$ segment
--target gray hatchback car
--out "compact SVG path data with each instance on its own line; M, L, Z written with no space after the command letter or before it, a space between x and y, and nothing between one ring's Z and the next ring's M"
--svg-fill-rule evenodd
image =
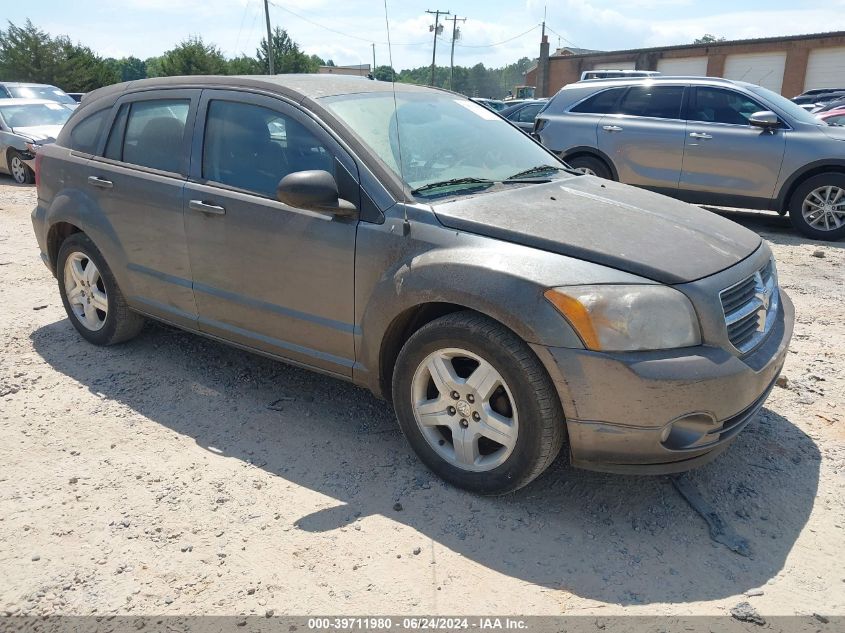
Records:
M31 217L43 260L54 274L70 321L86 340L102 346L137 336L147 317L360 385L391 401L409 444L430 468L455 485L486 494L509 492L535 479L562 450L575 466L613 472L662 473L682 471L711 460L731 443L761 408L784 362L794 322L791 302L778 287L775 261L761 237L729 221L670 198L572 171L534 140L482 106L445 91L347 77L298 75L270 77L173 77L120 84L90 93L54 143L38 153L38 204Z
M560 90L537 119L534 132L543 144L579 170L660 192L689 202L716 205L770 209L789 216L795 228L814 239L835 240L845 235L845 128L829 126L788 99L760 86L726 79L695 77L655 77L644 79L612 79L573 83Z

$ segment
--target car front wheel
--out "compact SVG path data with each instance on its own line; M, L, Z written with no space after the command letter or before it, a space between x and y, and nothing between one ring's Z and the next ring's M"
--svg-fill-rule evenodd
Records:
M610 170L606 164L601 160L592 156L583 155L570 159L565 159L565 162L571 166L575 170L587 175L592 175L606 179L612 179L612 175Z
M789 213L792 224L798 231L811 238L830 241L845 238L845 175L838 173L827 173L811 177L796 189L790 202Z
M470 312L457 312L432 321L411 336L400 352L393 378L393 402L402 431L421 460L442 478L459 487L482 494L503 494L523 487L541 474L559 454L565 434L563 413L551 380L530 348L511 331L485 316Z
M8 169L14 180L19 184L29 184L34 182L34 175L31 169L25 163L21 154L17 151L11 150L7 157L8 165Z

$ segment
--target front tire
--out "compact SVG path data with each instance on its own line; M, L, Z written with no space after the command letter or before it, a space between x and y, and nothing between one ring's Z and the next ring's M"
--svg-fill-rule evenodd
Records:
M564 418L559 400L549 376L531 349L511 331L487 317L467 310L440 317L424 326L408 339L398 357L392 383L393 402L401 429L419 458L438 475L455 486L486 495L504 494L525 486L541 474L556 458L564 442Z
M24 163L22 155L18 152L14 150L9 150L7 158L8 170L17 184L30 184L34 182L34 174L30 168Z
M565 159L565 162L574 169L586 175L593 175L601 178L613 180L611 171L608 167L602 160L592 156L583 155L577 156L571 159Z
M832 241L845 237L845 175L838 173L826 173L809 178L796 189L790 201L789 210L790 219L793 227L801 233L813 239Z
M99 251L90 239L84 233L74 233L63 242L59 250L57 264L57 274L61 298L71 323L84 338L95 345L105 346L123 342L135 337L143 327L145 319L130 309L110 269Z

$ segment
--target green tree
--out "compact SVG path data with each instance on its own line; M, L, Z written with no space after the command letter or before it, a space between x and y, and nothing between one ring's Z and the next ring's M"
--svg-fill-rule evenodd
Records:
M121 81L129 81L147 78L147 69L145 61L133 56L129 56L118 60L118 70Z
M319 65L299 48L298 44L292 40L284 29L276 27L272 35L272 48L274 56L274 70L276 74L287 73L302 73L317 72ZM263 38L256 52L256 56L264 74L269 74L268 46L267 39Z
M54 39L54 45L58 52L54 74L54 82L68 92L87 92L120 81L120 76L108 62L94 53L89 47L74 43L64 35Z
M0 76L9 81L30 81L44 83L50 83L54 82L58 51L49 34L35 27L29 19L23 27L19 27L9 21L7 31L0 30Z
M725 37L717 37L711 34L706 34L701 37L694 40L693 44L708 44L716 42L720 42L725 41Z
M195 36L181 42L174 48L165 52L160 59L156 71L162 76L193 75L208 75L227 74L227 63L221 51L214 44L206 44L200 36Z
M264 74L263 69L259 61L253 57L242 55L241 56L228 60L227 64L228 68L228 74L233 75L253 75Z
M376 80L383 81L394 81L398 79L398 76L395 70L391 66L383 65L382 66L378 66L373 70L373 75Z

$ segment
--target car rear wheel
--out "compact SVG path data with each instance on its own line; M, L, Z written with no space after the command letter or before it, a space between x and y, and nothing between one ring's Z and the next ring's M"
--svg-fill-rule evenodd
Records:
M14 180L19 184L29 184L34 182L34 174L30 168L25 163L21 154L14 150L10 150L7 157L8 169Z
M436 319L412 335L400 352L393 378L393 402L402 431L421 460L442 478L459 487L482 494L503 494L523 487L542 473L558 455L564 440L564 418L553 384L531 349L511 331L489 318L470 312L458 312Z
M603 161L594 157L585 155L569 159L565 159L565 162L571 166L575 170L588 175L592 175L606 179L612 179L611 171Z
M825 240L838 240L845 236L845 175L838 173L827 173L811 177L797 188L792 197L789 209L790 219L794 227L803 234L814 239Z
M82 233L74 233L63 242L59 251L57 265L59 287L61 298L71 323L86 340L97 345L111 345L131 339L139 333L145 323L143 317L130 310L123 295L102 255L90 239Z

